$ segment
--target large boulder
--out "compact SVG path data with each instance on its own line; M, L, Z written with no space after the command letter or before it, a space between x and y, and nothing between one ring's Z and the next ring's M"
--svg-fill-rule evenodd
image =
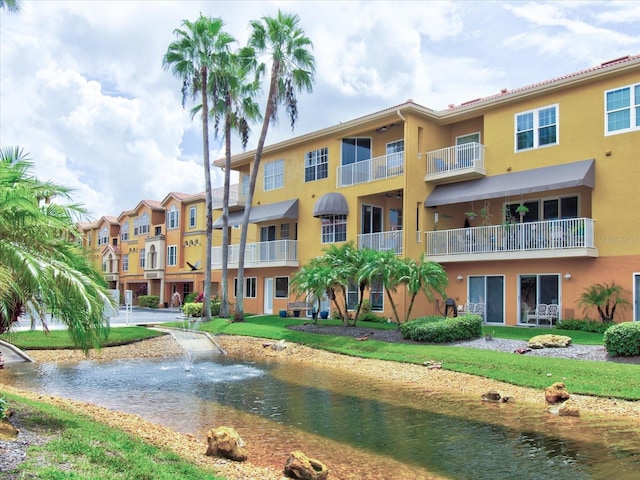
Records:
M223 426L208 431L207 438L208 448L206 452L206 456L217 456L236 461L246 461L248 457L248 453L246 448L244 442L239 435L233 428Z
M580 415L579 409L573 399L569 399L557 405L550 405L546 408L548 412L554 415L560 416L564 416L579 417Z
M323 463L318 460L307 457L302 451L293 451L287 460L284 469L284 473L286 477L302 480L325 480L328 476L328 469Z
M572 344L572 339L569 337L560 335L549 334L545 335L540 335L532 337L528 342L528 346L533 349L552 348L565 348Z
M545 389L545 401L547 405L554 405L562 403L568 400L570 396L563 382L555 382L550 386Z

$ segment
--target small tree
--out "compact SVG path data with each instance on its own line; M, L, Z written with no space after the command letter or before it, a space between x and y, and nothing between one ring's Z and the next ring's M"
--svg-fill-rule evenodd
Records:
M448 281L446 273L440 264L426 260L424 252L417 263L414 259L408 258L405 259L402 269L402 274L399 279L399 283L405 284L410 296L410 300L405 317L405 322L409 320L416 296L422 291L425 295L429 302L433 302L435 298L435 293L445 297L445 289L448 284Z
M606 283L595 284L585 288L576 304L586 311L594 307L597 308L600 318L603 323L613 323L617 307L624 309L631 303L624 297L628 292L618 285L613 282L610 285Z

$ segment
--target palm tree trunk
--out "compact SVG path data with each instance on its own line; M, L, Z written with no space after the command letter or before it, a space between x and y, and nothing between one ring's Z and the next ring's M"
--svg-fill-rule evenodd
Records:
M212 194L209 151L208 118L209 113L208 109L207 94L207 69L203 66L201 70L202 110L204 170L205 176L206 198L206 241L204 286L203 297L203 312L205 322L211 319L210 301L211 289L211 268L212 260L211 256L212 244L212 227L213 223L212 216Z
M221 292L220 317L229 317L228 289L228 262L229 240L229 230L228 226L229 212L230 182L231 158L231 118L229 114L225 115L225 161L223 202L222 225L222 253ZM230 97L227 96L226 104L228 113L230 109Z
M385 288L386 293L394 314L394 316L399 327L400 323L400 320L399 315L397 311L397 307L394 301L390 291L389 289Z
M277 81L280 69L279 62L274 62L272 69L269 92L261 132L255 154L250 177L249 190L244 211L239 250L238 275L236 295L236 305L234 317L234 322L240 322L244 321L244 256L247 240L249 220L260 162L270 122L277 103Z

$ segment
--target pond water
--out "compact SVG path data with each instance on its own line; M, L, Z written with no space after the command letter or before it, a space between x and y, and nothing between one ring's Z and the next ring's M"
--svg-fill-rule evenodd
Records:
M364 381L355 375L279 363L256 363L220 356L197 359L186 372L183 359L133 360L106 362L85 361L71 364L12 364L10 370L2 372L2 381L27 390L89 402L111 409L134 414L204 440L209 429L224 425L235 427L247 444L251 458L264 459L271 466L281 470L290 451L298 449L328 465L331 479L387 480L391 478L416 479L596 479L637 480L640 476L640 427L621 420L591 416L560 418L517 404L486 404L475 398L454 394L440 395L414 389L400 390L386 382Z

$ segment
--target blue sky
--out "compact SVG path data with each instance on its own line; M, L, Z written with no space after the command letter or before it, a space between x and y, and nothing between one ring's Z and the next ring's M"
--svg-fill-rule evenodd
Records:
M192 193L204 191L200 123L181 108L181 83L162 67L162 57L183 19L195 20L199 14L222 18L240 46L247 40L249 21L281 11L298 14L303 28L314 44L317 71L314 92L299 94L299 120L293 133L283 115L281 123L271 128L266 142L272 143L347 121L412 99L417 103L438 110L448 106L571 73L621 56L640 53L640 1L558 1L554 2L496 1L301 1L93 1L24 0L20 14L0 12L0 145L21 145L35 161L37 177L75 188L74 200L84 204L96 219L134 208L141 199L162 200L169 191ZM223 157L223 145L211 138L211 159ZM222 171L212 169L214 187L222 185ZM255 124L248 148L255 147L260 126Z

